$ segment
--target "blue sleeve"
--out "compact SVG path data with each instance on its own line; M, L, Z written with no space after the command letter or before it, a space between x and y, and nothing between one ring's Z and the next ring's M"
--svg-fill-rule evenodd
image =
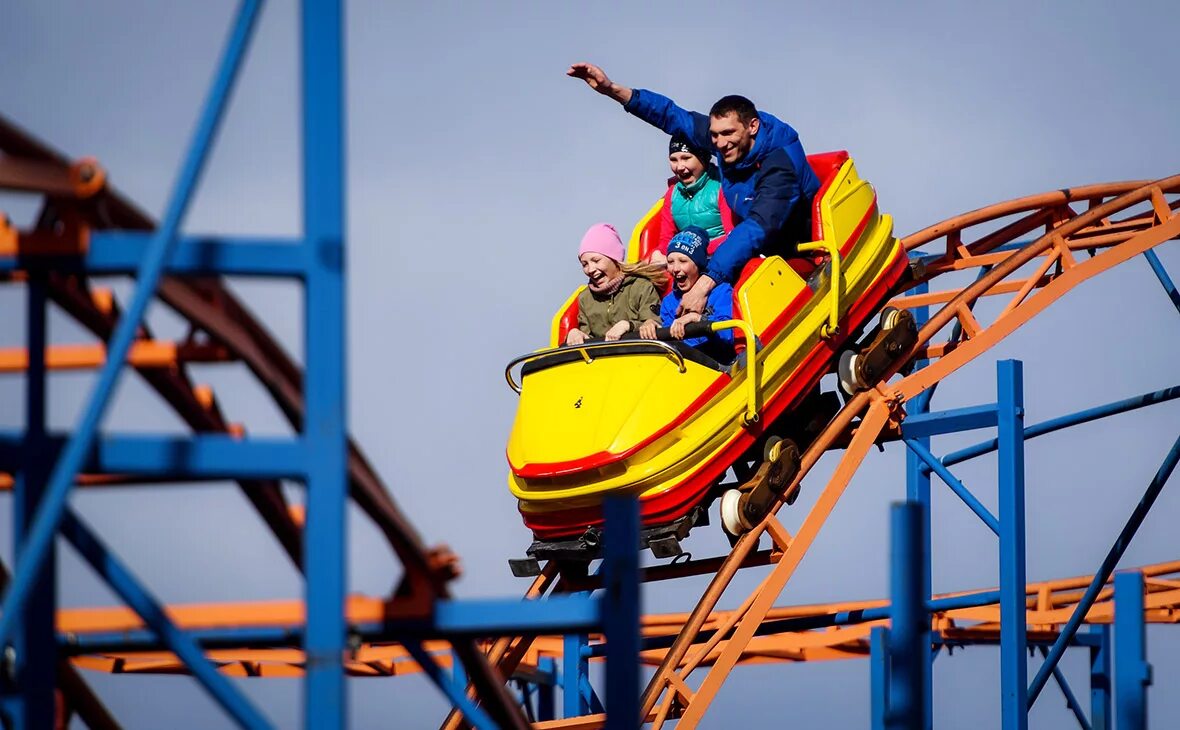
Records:
M710 293L708 304L711 310L708 321L713 322L733 319L733 288L728 284L722 283L715 287ZM712 337L728 345L733 345L734 334L732 329L728 329L713 333Z
M706 273L716 281L734 283L746 262L762 253L770 232L780 231L791 217L792 212L804 197L796 170L786 150L779 148L767 155L760 168L753 202L746 218L738 224L714 253Z
M662 326L667 327L671 325L675 318L679 303L672 292L670 292L662 298L660 314Z
M713 147L709 130L709 120L706 115L686 110L678 106L670 99L652 91L640 89L633 89L631 98L624 106L624 110L671 135L680 134L691 140L697 146L711 151Z

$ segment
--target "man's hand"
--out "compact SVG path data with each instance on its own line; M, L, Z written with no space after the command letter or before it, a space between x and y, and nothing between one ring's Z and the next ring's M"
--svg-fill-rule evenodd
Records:
M685 325L695 322L699 322L702 318L701 313L691 312L683 315L674 320L670 328L670 334L677 339L684 339L685 331Z
M565 342L566 345L583 345L587 338L585 333L580 330L580 329L570 329L567 335Z
M652 340L656 339L657 332L657 322L654 320L647 320L643 322L638 331L640 338Z
M600 68L592 64L584 62L573 63L566 73L569 76L582 79L593 89L599 93L610 97L623 104L630 101L632 94L632 90L612 82Z
M619 340L622 335L630 331L631 327L630 321L624 320L617 323L607 330L604 337L605 341L614 341Z
M684 294L677 312L682 315L689 312L694 312L700 314L704 312L707 304L708 295L716 285L715 281L707 275L702 275L689 291Z

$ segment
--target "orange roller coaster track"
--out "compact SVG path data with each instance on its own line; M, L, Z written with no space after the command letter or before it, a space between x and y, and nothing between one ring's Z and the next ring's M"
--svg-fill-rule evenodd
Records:
M752 662L821 660L867 656L869 630L889 623L888 617L851 625L808 628L808 620L887 606L883 600L785 608L774 605L873 445L901 437L910 404L963 366L978 358L1075 287L1117 265L1180 236L1180 175L1151 182L1124 182L1064 189L993 205L939 223L902 239L916 274L889 304L922 313L918 341L869 387L855 394L803 454L801 468L782 499L792 502L811 469L828 450L844 449L838 464L793 535L776 517L781 502L723 556L645 569L644 581L713 575L691 613L644 617L642 661L656 667L642 699L642 717L657 728L674 719L680 728L697 726L735 665ZM150 230L152 223L138 208L107 186L105 173L94 159L72 163L0 118L0 188L43 195L42 213L29 229L0 226L0 254L41 262L52 301L97 337L100 343L50 347L46 354L47 368L99 367L120 313L112 294L66 268L44 267L44 261L85 251L89 232L106 229ZM245 365L296 430L303 422L302 372L268 332L218 278L164 278L156 295L191 324L191 335L183 341L159 341L144 324L126 361L197 432L242 433L241 427L227 422L211 389L190 380L186 363L237 362ZM458 565L448 549L425 547L357 446L349 444L348 469L351 496L380 529L405 571L402 587L389 598L352 597L346 609L352 626L377 625L386 617L427 614L434 599L445 597ZM537 636L423 644L446 667L452 649L470 673L469 693L504 725L521 726L525 719L504 686L505 677L535 675L542 659L562 656L560 638ZM171 607L176 623L194 629L284 625L296 635L304 618L292 603ZM286 676L300 673L305 660L296 640L276 639L271 646L221 645L206 652L224 673L246 676ZM1088 577L1027 585L1026 618L1030 637L1051 642L1079 602ZM288 505L277 480L242 481L242 489L297 567L303 563L301 511ZM70 657L73 666L120 673L179 672L184 668L170 653L147 645L140 651L107 652L82 642ZM994 640L1000 627L997 600L932 613L931 625L945 643ZM374 636L361 643L345 667L354 676L395 676L417 671L417 662L402 647ZM1146 620L1174 623L1180 603L1180 564L1147 565ZM60 612L58 630L75 638L143 627L124 610L86 609ZM72 674L61 685L69 703L93 726L104 726L104 710L79 676ZM555 565L546 565L524 598L595 588L594 579L559 576ZM760 583L731 610L716 610L739 569L768 566ZM1090 623L1112 620L1111 590L1106 587L1083 617ZM0 349L0 372L19 372L28 365L25 350ZM545 727L594 727L603 723L601 714L538 723ZM80 486L127 483L135 479L98 472L78 475ZM974 308L980 297L1006 297L997 314L985 320ZM951 275L973 278L969 284L926 291ZM1 275L11 282L26 281L32 270L18 267ZM456 729L465 721L456 710L443 723ZM757 549L761 534L769 534L770 550ZM0 488L11 487L11 476L0 473Z

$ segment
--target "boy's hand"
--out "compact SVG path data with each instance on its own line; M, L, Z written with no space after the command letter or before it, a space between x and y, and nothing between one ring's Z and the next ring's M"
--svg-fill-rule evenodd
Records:
M641 338L651 340L656 338L657 323L653 320L645 320L637 332Z
M701 314L696 312L691 312L683 315L674 320L670 328L670 334L677 339L683 339L685 332L685 325L691 323L701 321Z

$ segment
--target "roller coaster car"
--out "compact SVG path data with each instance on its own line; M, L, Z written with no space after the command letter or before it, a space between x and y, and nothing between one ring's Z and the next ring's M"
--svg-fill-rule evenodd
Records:
M819 398L818 383L846 353L840 379L849 390L872 383L872 367L905 344L890 333L913 333L913 319L905 312L888 312L857 355L856 338L908 271L907 255L893 235L891 216L879 213L875 189L860 177L846 151L813 155L808 158L822 184L813 201L812 242L798 245L800 256L759 258L747 263L734 289L734 320L711 324L712 329L737 329L745 343L734 364L721 364L679 341L627 340L561 346L569 329L577 325L577 290L552 320L551 347L514 359L505 376L521 397L507 448L510 489L535 540L526 559L509 561L516 575L534 575L542 558L583 564L598 556L603 497L624 493L639 497L644 543L658 557L680 555L679 542L694 524L703 524L721 479L731 465L741 479L753 472L748 463L762 463L760 489L731 490L722 496L722 522L732 536L759 521L795 475L799 443L827 423L838 406L833 393ZM645 259L657 240L660 202L635 226L627 259ZM513 375L520 365L520 383Z

